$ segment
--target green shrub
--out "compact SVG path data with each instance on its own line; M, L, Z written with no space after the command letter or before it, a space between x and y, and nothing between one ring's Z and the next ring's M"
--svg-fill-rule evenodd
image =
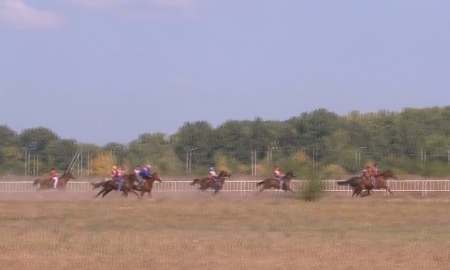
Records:
M323 180L321 180L316 177L312 177L312 178L308 180L304 180L304 181L300 187L297 198L306 201L315 201L320 199L324 193L324 192L326 188L326 182Z

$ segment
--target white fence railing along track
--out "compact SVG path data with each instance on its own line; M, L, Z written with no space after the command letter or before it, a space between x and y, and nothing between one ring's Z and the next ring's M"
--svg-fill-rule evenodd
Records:
M429 192L450 192L450 180L389 180L388 185L392 192L419 192L425 197ZM153 192L198 192L198 185L190 185L191 181L165 181L161 183L154 182ZM260 180L230 180L225 182L224 186L221 192L233 192L243 195L256 192L258 189L257 184ZM37 187L33 185L32 181L0 181L0 192L35 192ZM95 192L92 188L91 182L86 181L82 182L70 181L67 186L67 192ZM341 192L350 195L352 191L350 187L346 185L337 185L337 180L326 180L326 192ZM306 180L291 180L291 189L298 190ZM267 190L264 192L281 192L278 190ZM381 192L385 192L383 189Z

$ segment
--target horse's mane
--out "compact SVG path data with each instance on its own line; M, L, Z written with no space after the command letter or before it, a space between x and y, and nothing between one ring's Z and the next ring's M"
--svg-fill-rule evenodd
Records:
M379 175L384 175L388 173L393 173L393 171L391 170L387 170L383 172L378 174Z
M59 178L61 178L68 175L70 172L71 171L64 171Z

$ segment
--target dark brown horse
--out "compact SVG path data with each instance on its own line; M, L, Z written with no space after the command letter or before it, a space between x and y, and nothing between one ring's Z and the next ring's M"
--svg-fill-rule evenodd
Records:
M272 188L279 189L286 191L294 192L290 187L290 183L291 179L295 177L295 172L294 174L292 171L288 171L284 177L283 175L283 183L282 187L280 187L280 183L277 179L273 178L266 178L266 179L262 181L257 183L257 186L263 185L262 186L259 191L254 195L256 195L263 191L263 190Z
M133 189L136 190L140 190L141 194L140 195L141 198L146 193L148 193L148 199L151 199L151 193L153 186L154 181L159 181L160 183L162 182L162 178L159 176L157 172L153 172L150 178L144 180L142 187L139 188L137 185L133 185Z
M118 190L119 184L118 182L112 179L111 179L109 180L108 180L96 183L91 183L94 189L101 187L103 188L97 193L98 194L94 197L97 198L101 193L102 195L103 193L102 198L106 196L109 193L114 190ZM126 197L128 196L128 192L132 192L133 193L139 198L139 194L135 192L133 188L133 184L138 180L137 177L134 173L130 173L132 174L126 174L123 176L124 182L121 191L123 191L121 196L125 196Z
M389 178L397 179L394 174L393 170L388 170L375 176L375 185L372 184L372 180L370 176L366 176L354 177L351 178L346 181L341 181L337 182L338 185L342 185L347 184L354 188L352 196L356 194L356 196L360 195L362 197L374 194L373 193L373 189L383 189L387 190L390 194L394 195L389 188L386 182ZM364 193L361 192L366 189L367 191Z
M221 190L223 187L225 180L227 177L231 177L231 174L226 171L223 170L218 174L216 182L214 186L214 182L210 177L206 177L201 179L195 179L191 182L190 186L191 185L199 184L199 189L200 191L204 191L210 188L214 190L214 194L217 194L219 190Z
M66 189L67 184L70 179L76 179L72 172L68 171L63 173L60 177L58 177L57 189L65 191ZM48 178L44 178L46 179L35 179L33 183L33 187L39 184L37 191L42 190L49 189L53 189L54 187L54 179Z

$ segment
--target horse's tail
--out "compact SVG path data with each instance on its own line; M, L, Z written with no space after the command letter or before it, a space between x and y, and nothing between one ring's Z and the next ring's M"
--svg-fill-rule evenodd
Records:
M194 179L191 183L190 185L194 185L200 182L200 179Z
M40 179L35 179L33 183L33 186L36 186L38 183L39 185Z
M95 189L101 187L105 185L106 181L102 181L104 182L92 183L90 184L94 187L92 188Z
M260 185L264 184L265 181L261 181L257 183L256 186L260 186Z
M347 185L345 184L350 185L350 178L349 180L343 181L337 181L337 184L340 185Z

